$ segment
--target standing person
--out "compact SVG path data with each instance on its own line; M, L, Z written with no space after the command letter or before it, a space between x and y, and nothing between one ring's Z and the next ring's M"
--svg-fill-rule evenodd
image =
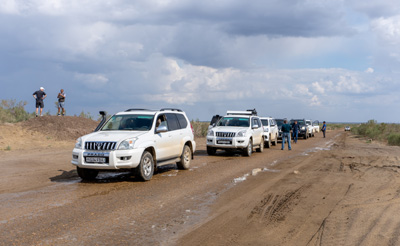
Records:
M293 134L294 142L297 143L298 137L298 133L300 129L299 125L297 121L294 121L294 123L292 127L293 131Z
M290 132L292 128L290 124L287 123L287 119L284 119L284 123L281 128L282 132L282 145L281 150L284 150L285 142L285 138L287 138L288 144L288 149L291 150L291 139Z
M36 117L38 117L38 109L40 106L40 116L43 116L42 112L44 107L44 103L43 101L47 96L45 92L43 87L40 87L40 90L34 92L33 95L33 96L36 100Z
M60 112L62 108L62 115L64 116L65 114L65 110L64 105L66 94L65 94L63 89L62 88L58 94L57 99L58 97L58 116L60 116Z
M323 121L323 125L321 131L322 129L323 134L323 138L325 138L326 128L326 123L327 122Z

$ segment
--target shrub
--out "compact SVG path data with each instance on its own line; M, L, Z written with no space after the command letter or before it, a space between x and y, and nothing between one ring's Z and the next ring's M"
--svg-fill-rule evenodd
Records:
M27 103L26 101L16 103L16 100L1 100L0 109L0 123L14 123L27 120L33 117L33 115L26 112L24 108Z
M197 119L196 121L192 120L191 122L191 126L192 125L195 137L205 137L207 134L208 130L209 122L201 122Z
M388 138L388 144L391 145L396 146L400 146L400 133L393 133L389 135Z

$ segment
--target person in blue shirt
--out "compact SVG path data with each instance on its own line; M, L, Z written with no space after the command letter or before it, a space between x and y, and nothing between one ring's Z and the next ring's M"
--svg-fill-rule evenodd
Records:
M291 138L290 133L292 129L291 125L287 123L287 121L288 120L284 119L284 123L281 128L282 132L282 146L281 150L284 150L285 143L285 139L287 139L288 143L288 149L291 150Z
M297 121L294 121L294 124L292 126L293 131L293 135L294 143L297 143L298 137L298 133L300 129L300 127Z
M323 121L323 125L321 131L322 129L323 134L323 138L325 138L326 128L326 123L327 122Z

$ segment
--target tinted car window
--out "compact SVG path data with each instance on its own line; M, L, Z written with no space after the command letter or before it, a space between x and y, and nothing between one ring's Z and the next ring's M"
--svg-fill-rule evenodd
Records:
M169 131L171 131L175 130L180 129L179 123L177 118L176 115L177 114L168 113L166 114L167 122L167 123Z
M179 122L180 128L184 129L185 128L187 127L187 121L185 117L183 116L185 115L180 114L176 114L177 117Z
M217 126L230 126L245 127L249 127L250 124L249 119L250 118L236 117L223 117L219 122L218 120Z
M268 120L261 120L263 125L264 126L268 126Z

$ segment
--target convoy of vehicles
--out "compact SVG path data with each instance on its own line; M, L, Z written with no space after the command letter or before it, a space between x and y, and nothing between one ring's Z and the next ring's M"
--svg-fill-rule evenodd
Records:
M107 119L105 111L99 111L103 118L93 133L88 134L77 139L75 147L72 152L72 164L76 166L78 175L84 180L94 180L100 171L123 170L133 171L134 175L141 180L146 181L150 180L158 167L169 164L176 164L179 169L189 169L196 147L192 126L185 113L179 109L166 108L161 110L131 109L117 113ZM284 120L270 117L259 117L255 109L243 111L227 111L226 116L214 115L211 119L206 139L207 155L215 155L218 149L230 152L239 151L245 156L251 156L255 147L257 152L263 152L265 146L269 148L273 145L277 145L278 140L283 139L281 130ZM303 119L292 119L289 123L293 124L296 120L300 126L299 135L306 139L315 135L319 130L319 122ZM345 130L351 130L347 126Z

